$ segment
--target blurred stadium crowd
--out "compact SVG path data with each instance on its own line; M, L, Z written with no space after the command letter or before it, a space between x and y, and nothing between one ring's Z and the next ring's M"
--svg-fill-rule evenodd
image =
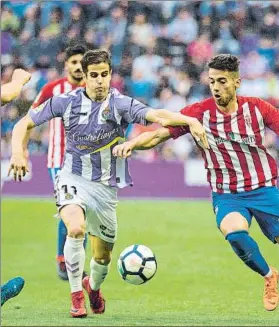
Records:
M64 48L77 43L86 44L89 49L103 47L111 50L113 63L112 86L129 95L155 108L165 108L177 112L186 105L210 96L205 65L208 59L217 53L231 53L239 56L241 61L241 74L243 81L238 94L262 97L279 108L279 1L111 1L92 1L1 1L1 31L2 64L1 83L8 82L15 67L27 68L32 74L32 79L25 87L20 99L5 107L2 112L2 152L2 157L9 157L11 132L14 125L26 111L46 82L63 77ZM147 161L160 160L181 160L199 156L190 136L185 136L174 142L171 140L159 147L140 154L140 158ZM36 154L46 153L48 145L48 126L44 125L33 130L29 148L31 153ZM279 152L279 138L272 133L268 133L266 142L271 151L278 156ZM134 136L146 129L136 125L131 128L129 138Z

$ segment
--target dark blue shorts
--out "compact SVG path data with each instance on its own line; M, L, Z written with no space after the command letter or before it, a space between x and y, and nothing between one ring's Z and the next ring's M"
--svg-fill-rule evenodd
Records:
M277 187L263 187L247 192L242 192L234 194L220 194L213 192L212 196L212 200L218 228L220 228L221 220L228 214L232 212L237 212L244 216L250 227L252 218L254 216L258 223L262 231L272 242L276 243L275 237L279 236L279 191Z

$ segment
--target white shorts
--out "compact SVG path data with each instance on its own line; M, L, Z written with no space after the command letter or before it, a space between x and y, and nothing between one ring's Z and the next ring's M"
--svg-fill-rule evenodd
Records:
M98 182L89 181L77 175L62 170L56 177L55 188L55 195L57 203L56 202L59 212L63 206L71 204L77 204L84 210L86 219L86 228L89 234L96 236L107 242L112 243L116 242L117 230L117 223L116 208L118 203L117 196L117 188L104 185Z

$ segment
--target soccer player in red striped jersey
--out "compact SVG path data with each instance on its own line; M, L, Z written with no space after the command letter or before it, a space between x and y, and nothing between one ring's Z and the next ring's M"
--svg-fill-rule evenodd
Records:
M79 87L84 86L81 64L81 60L87 49L82 45L77 45L66 48L65 52L66 56L65 59L65 66L66 76L60 79L47 83L42 89L36 98L32 106L34 109L53 96L69 92ZM60 171L64 161L65 145L65 131L61 117L56 117L49 122L49 141L47 167L52 181L54 184L55 177ZM67 229L62 219L59 219L58 227L57 248L57 254L56 258L57 262L57 269L58 275L61 279L66 280L68 279L63 252L67 234ZM85 240L84 247L86 244Z
M260 98L237 96L236 90L240 86L241 80L239 76L239 61L237 57L229 54L221 54L216 56L208 63L209 71L209 80L212 97L203 101L188 106L181 110L182 114L198 118L205 128L210 148L204 149L196 142L202 153L207 171L207 178L212 190L213 207L216 215L217 225L240 259L250 268L264 277L264 289L263 302L266 310L271 311L278 306L278 280L279 276L277 270L268 264L260 252L258 245L249 234L249 229L252 217L256 219L262 231L267 238L274 243L279 243L279 191L276 185L278 174L277 164L264 145L265 131L266 127L272 130L279 136L279 110ZM138 149L149 149L170 138L176 138L189 132L189 128L184 126L161 128L153 132L146 132L133 139L114 148L114 156L125 157L130 156L132 151Z

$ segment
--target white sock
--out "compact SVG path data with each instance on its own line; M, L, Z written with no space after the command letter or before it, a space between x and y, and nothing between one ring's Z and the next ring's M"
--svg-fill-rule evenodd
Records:
M91 289L97 291L95 290L99 290L101 285L105 279L108 273L111 263L110 263L107 265L102 265L94 261L94 260L92 257L90 264L91 271L90 272L90 277L89 281Z
M82 290L82 277L84 268L85 260L85 251L83 246L84 238L80 238L78 239L67 236L64 248L64 252L65 262L71 290L72 293Z
M271 277L272 275L273 274L271 268L269 271L264 277L267 278Z

